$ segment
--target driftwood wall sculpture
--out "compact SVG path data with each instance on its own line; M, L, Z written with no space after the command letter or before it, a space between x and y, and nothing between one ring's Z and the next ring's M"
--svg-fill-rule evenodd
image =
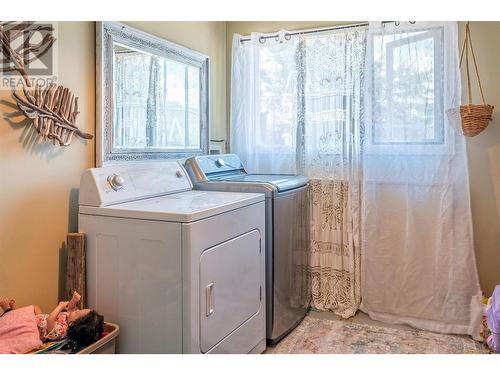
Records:
M55 83L43 85L38 84L33 88L30 81L27 68L31 62L48 52L55 40L51 33L53 29L50 25L31 22L0 22L0 43L2 55L0 59L0 71L5 72L12 72L16 71L23 77L22 94L18 93L14 87L12 95L19 109L30 119L37 132L45 139L52 140L53 144L57 143L62 146L69 146L75 134L84 139L93 139L92 135L81 131L75 124L78 113L78 98L73 95L69 89ZM42 33L43 36L39 42L33 42L36 33ZM22 41L15 46L18 39Z
M28 89L23 85L23 91L24 97L14 90L12 95L17 104L18 108L30 119L37 132L45 139L53 140L54 145L56 141L62 146L66 146L70 145L74 134L84 139L93 139L92 135L81 131L76 127L75 122L78 113L78 98L73 95L70 90L54 83L43 88L38 85L33 89Z

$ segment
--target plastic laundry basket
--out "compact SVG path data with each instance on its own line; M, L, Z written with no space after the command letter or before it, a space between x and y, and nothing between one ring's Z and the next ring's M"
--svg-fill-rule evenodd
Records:
M75 354L116 354L116 343L120 330L118 325L113 323L105 322L104 325L104 331L105 335L100 339L91 345L84 348Z

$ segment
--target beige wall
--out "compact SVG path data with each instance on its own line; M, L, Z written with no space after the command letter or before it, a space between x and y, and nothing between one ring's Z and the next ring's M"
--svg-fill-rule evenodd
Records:
M47 310L57 302L59 279L59 255L67 231L77 230L77 205L79 178L83 170L94 165L95 157L93 140L86 144L78 140L67 148L54 147L50 144L37 142L31 130L17 124L22 118L7 119L9 113L15 112L8 92L0 91L0 296L15 296L20 304L35 303ZM229 99L231 41L233 33L248 34L252 31L272 31L284 28L291 30L340 24L334 22L126 22L135 27L207 54L211 57L211 98L212 138L224 138L226 134L226 115L226 95ZM483 133L468 141L473 219L478 266L482 287L490 294L495 284L500 284L500 116L494 114L494 120ZM78 125L86 131L94 134L95 120L94 87L95 83L94 52L94 23L60 22L59 27L59 80L81 98ZM500 22L490 23L473 22L471 26L487 100L500 111L499 75L500 47L495 38L500 34Z
M0 91L0 296L14 296L20 305L29 304L38 304L45 310L55 307L58 297L59 255L67 231L76 231L77 195L75 190L79 185L79 179L83 169L94 166L94 141L85 143L76 139L68 149L37 140L32 128L17 125L22 116L7 120L8 114L16 111L8 91ZM59 53L59 81L78 95L80 112L77 123L86 132L94 133L95 96L94 24L89 22L81 23L59 23L58 49Z
M493 120L481 134L467 140L472 211L475 247L481 285L486 294L490 295L495 285L500 284L500 89L500 44L497 39L500 34L500 22L471 22L470 26L474 50L476 54L486 102L496 107L493 116ZM467 88L464 74L462 80L462 101L467 101ZM476 90L472 92L476 103L480 103L480 97L477 88L477 83L473 78L472 83ZM463 41L464 23L460 22L460 40Z

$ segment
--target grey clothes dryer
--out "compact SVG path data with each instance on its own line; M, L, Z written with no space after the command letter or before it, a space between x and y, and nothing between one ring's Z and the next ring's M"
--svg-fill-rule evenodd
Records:
M274 345L298 325L306 314L311 298L310 278L307 271L309 255L309 218L308 179L304 176L292 175L248 174L238 156L234 154L224 154L192 157L186 160L185 165L195 189L217 191L265 193L266 237L266 334L268 344Z

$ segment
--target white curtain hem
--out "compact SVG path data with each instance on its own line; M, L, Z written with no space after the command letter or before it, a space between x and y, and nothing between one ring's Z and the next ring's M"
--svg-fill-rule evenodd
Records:
M413 317L396 315L394 314L371 311L361 302L360 306L360 310L368 315L373 320L391 324L405 324L413 328L444 334L455 334L470 335L475 340L480 341L481 339L479 334L482 317L482 312L481 295L476 295L471 298L470 311L470 323L467 325L456 324L432 320Z

